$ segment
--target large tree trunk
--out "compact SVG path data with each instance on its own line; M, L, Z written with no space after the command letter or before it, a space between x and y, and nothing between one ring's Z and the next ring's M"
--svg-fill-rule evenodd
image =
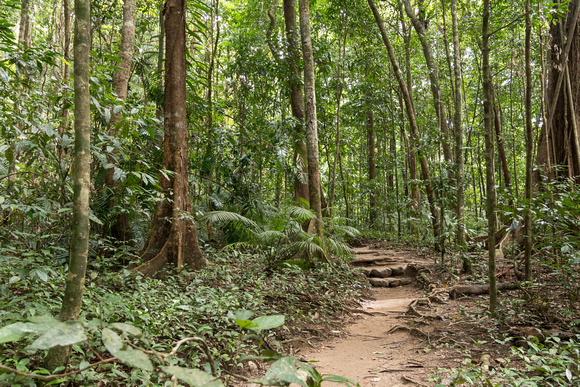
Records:
M120 60L116 65L118 68L113 77L113 89L119 99L124 102L127 98L128 86L130 75L134 48L135 34L136 10L136 0L125 0L123 6L123 23L121 31L121 42L118 56ZM126 242L132 239L133 235L130 229L130 224L128 216L125 212L119 212L115 216L111 224L111 234L114 239L120 242ZM118 188L120 181L114 178L114 172L119 164L119 152L116 148L109 157L109 162L115 166L107 171L105 185L113 190L114 196L120 193ZM119 135L118 127L121 123L122 113L118 112L112 116L109 126L109 134L113 136ZM114 197L109 203L109 209L114 210L118 205L117 198Z
M580 1L569 2L569 11L564 19L551 25L552 47L550 51L550 70L548 80L548 104L547 131L542 127L536 161L537 166L545 166L550 163L564 167L555 171L556 177L580 177L580 145L578 139L577 121L580 115L580 38L579 13ZM568 88L566 76L567 71L573 87ZM538 174L535 179L539 179Z
M90 226L89 216L90 182L90 136L91 132L90 113L89 69L90 65L89 52L91 44L90 37L90 0L75 0L74 67L74 104L75 150L73 183L74 187L73 208L73 225L69 263L69 269L59 319L63 321L75 320L79 317L84 286L88 254ZM50 349L45 362L45 367L52 372L57 367L66 365L71 352L71 346L64 347L58 346Z
M318 135L317 130L317 116L316 107L315 84L314 63L310 30L310 21L309 0L299 0L300 28L303 56L304 78L304 91L306 138L308 158L308 177L310 208L316 214L315 223L315 231L321 238L323 235L321 205L321 190L319 168Z
M368 0L369 4L381 33L382 38L387 50L392 66L405 102L406 111L409 119L411 135L413 142L418 140L420 136L410 92L407 87L395 56L394 51L387 34L384 25L373 0ZM435 203L435 191L433 190L430 178L430 171L426 155L422 149L416 149L417 157L421 166L421 172L428 198L433 227L434 241L434 246L437 251L440 247L440 228L439 215Z
M146 275L152 275L167 264L175 265L180 270L185 264L196 270L206 266L207 262L199 248L193 215L188 183L188 131L186 113L186 79L185 0L166 0L164 10L166 38L165 82L165 103L164 114L165 132L162 168L172 174L160 174L161 193L164 200L157 201L150 233L142 254L143 264L134 269Z
M463 249L465 242L464 196L464 165L463 142L463 94L462 81L461 58L461 49L459 41L459 37L457 11L457 0L452 0L451 8L452 20L454 77L455 84L454 103L454 107L455 111L454 116L455 154L456 168L456 191L457 199L456 203L457 223L456 240L460 249ZM467 273L471 273L472 267L471 262L468 257L462 255L463 265L463 271Z
M308 169L307 162L308 158L306 145L304 140L305 136L304 125L305 118L304 105L304 101L302 89L302 80L301 73L299 68L300 58L298 30L296 24L295 0L283 0L284 14L288 51L287 57L290 76L289 80L290 94L290 100L292 115L298 121L295 127L294 152L294 162L296 167L301 171L295 174L294 179L294 201L299 205L301 200L309 201L308 174Z
M494 136L492 124L492 92L491 75L489 59L489 34L490 0L484 0L483 5L482 44L483 77L484 115L485 145L486 173L487 199L488 241L488 249L489 269L488 274L489 280L490 312L495 316L497 305L497 290L495 240L496 223L495 204L496 200L495 181L495 167Z

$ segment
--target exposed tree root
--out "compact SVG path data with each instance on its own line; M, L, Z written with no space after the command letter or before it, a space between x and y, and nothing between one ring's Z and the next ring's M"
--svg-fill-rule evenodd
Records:
M417 328L409 327L401 325L396 325L388 331L387 330L387 334L391 334L397 331L398 330L404 330L408 332L413 335L425 338L429 344L431 343L429 334Z

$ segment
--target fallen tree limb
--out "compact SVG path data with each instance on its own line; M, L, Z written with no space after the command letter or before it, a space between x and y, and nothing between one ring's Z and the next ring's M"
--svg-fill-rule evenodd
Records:
M484 285L457 285L449 289L449 295L451 299L456 299L460 296L465 295L474 295L489 294L489 283ZM519 284L515 282L502 282L497 284L497 291L510 290L514 290L519 288Z

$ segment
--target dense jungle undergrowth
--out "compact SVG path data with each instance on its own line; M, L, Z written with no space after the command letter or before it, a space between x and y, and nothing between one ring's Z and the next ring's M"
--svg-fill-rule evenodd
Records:
M228 383L230 373L243 373L248 360L266 350L268 358L280 358L295 340L321 334L340 322L349 309L358 307L357 301L367 286L364 279L343 263L316 263L306 269L299 261L280 261L270 250L268 254L253 249L221 251L205 244L204 253L210 262L209 267L197 272L163 272L155 278L142 277L122 268L128 259L128 252L103 241L94 241L88 269L82 312L79 322L52 333L60 306L66 269L59 260L45 261L46 255L57 256L59 249L49 248L37 250L30 240L31 235L4 230L13 240L2 249L0 275L0 365L18 370L18 375L0 368L0 385L23 386L36 385L34 380L69 385L174 385L171 377L176 374L183 382L197 377L197 385L219 385L212 373ZM55 374L64 374L86 368L83 372L53 379L43 367L43 351L67 335L74 343L72 357L68 369L56 370ZM194 376L183 374L179 370L198 367L207 371ZM154 368L146 357L154 354L154 362L163 365L164 372ZM145 357L137 355L132 346L140 346Z
M267 385L285 385L301 374L288 372L295 366L293 355L296 349L323 340L361 313L361 300L369 297L368 283L358 270L341 261L332 263L317 262L306 267L301 260L283 260L272 251L220 249L204 244L204 252L211 265L197 273L165 271L156 278L141 277L124 268L130 251L119 249L103 240L93 241L81 319L64 330L50 333L56 323L50 316L57 316L64 280L65 267L57 260L47 266L43 256L57 251L36 250L27 235L12 232L12 243L3 247L1 259L12 263L0 267L0 328L1 346L0 365L14 369L19 373L0 371L0 385L33 386L43 383L63 385L177 385L177 380L199 386L239 385L244 379L256 377L255 365L275 361L274 371L258 380ZM460 259L455 252L441 255L416 244L411 250L428 264L428 274L417 283L425 296L400 321L411 336L428 332L423 353L451 353L462 360L461 366L447 367L444 361L432 367L432 385L518 385L527 386L572 385L580 379L578 333L580 311L577 267L554 257L545 250L536 251L535 282L501 294L498 318L492 318L487 308L487 296L461 296L456 300L449 298L450 290L465 284L485 284L487 270L484 252L480 250L468 253L474 264L474 274L460 274ZM43 352L60 337L72 337L73 355L67 369L55 370L63 377L53 378L43 367ZM515 250L499 261L499 281L516 281L519 274L514 268ZM410 249L405 245L360 238L354 244L370 245L377 249ZM309 363L298 363L302 372L310 376L311 385L320 385L323 379ZM326 380L356 385L338 376L326 376ZM14 260L14 252L19 252L20 261Z

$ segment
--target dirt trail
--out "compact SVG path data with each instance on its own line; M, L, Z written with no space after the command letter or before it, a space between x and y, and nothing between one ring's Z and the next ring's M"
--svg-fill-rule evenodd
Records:
M347 377L363 386L373 386L434 385L426 380L433 372L433 368L428 366L430 355L424 351L427 344L423 338L412 336L407 330L397 330L392 333L388 333L390 329L404 323L400 318L405 314L410 303L420 296L420 290L413 284L398 287L372 288L372 299L364 302L364 310L370 314L360 314L360 318L340 332L335 339L321 343L315 348L305 350L300 354L300 358L317 361L314 364L321 374L335 374ZM380 270L387 267L406 267L408 263L423 263L407 251L396 251L392 250L374 251L365 247L356 249L358 254L357 261L375 259L375 262L365 262L363 267L369 270L375 268ZM324 383L325 386L339 385L332 383Z

